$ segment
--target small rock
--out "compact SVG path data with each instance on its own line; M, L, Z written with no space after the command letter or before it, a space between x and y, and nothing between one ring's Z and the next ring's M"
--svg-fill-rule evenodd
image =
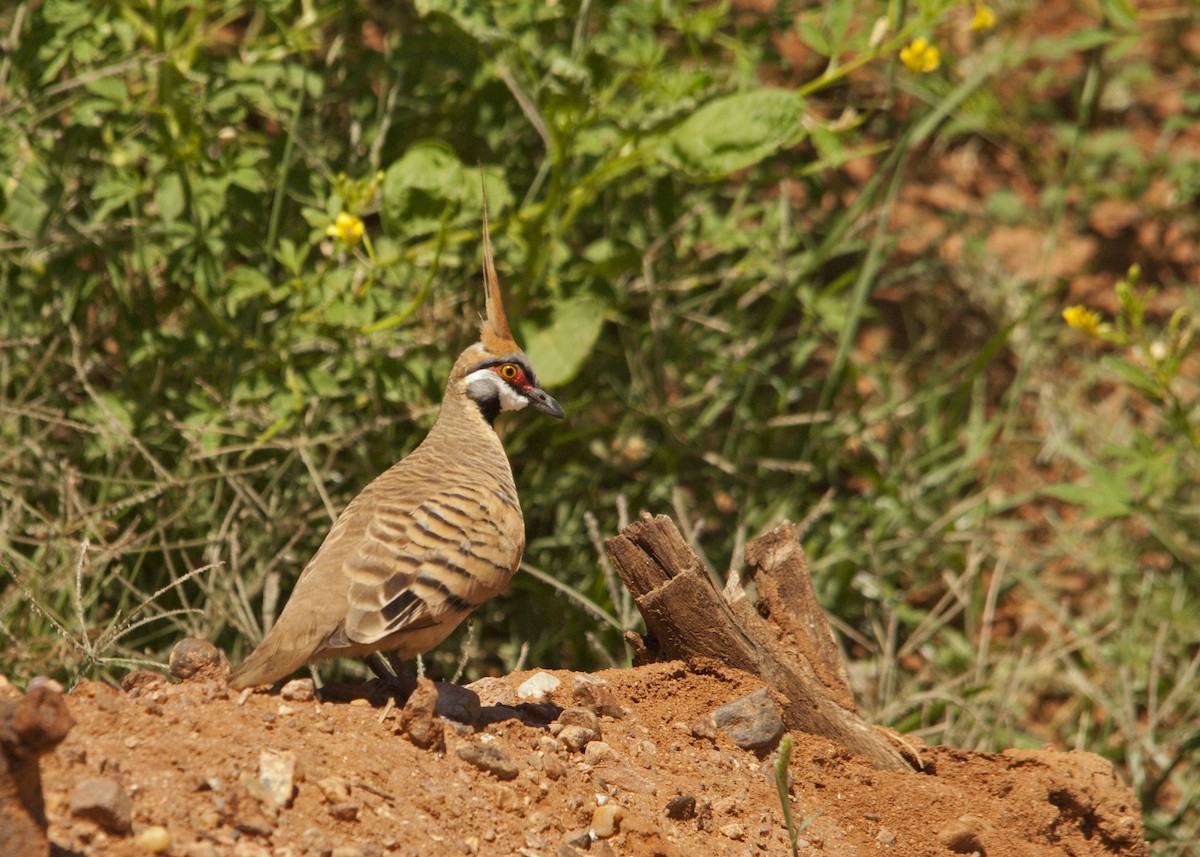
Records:
M558 735L558 740L572 750L577 751L581 750L589 743L599 738L598 733L585 727L571 724L564 727Z
M678 795L667 802L666 807L666 814L668 818L679 820L685 820L694 817L696 813L696 801L693 795Z
M581 726L593 731L598 735L601 733L601 726L597 715L585 707L573 706L562 711L555 720L564 726L573 725Z
M265 790L268 801L277 809L289 806L293 798L296 763L296 754L291 751L280 751L269 749L260 752L259 767L259 780Z
M511 685L504 679L497 677L484 677L464 686L478 696L483 706L494 706L498 705L513 706L517 703L516 695Z
M706 714L697 719L690 727L690 734L696 738L715 741L718 734L718 729L711 714Z
M165 827L155 825L143 829L136 837L136 844L142 850L148 853L164 853L170 850L172 841L169 831Z
M300 838L300 846L305 857L329 857L331 850L327 834L322 829L315 827L309 827L302 832Z
M353 802L347 801L330 804L328 810L330 815L334 818L343 821L356 821L359 809L358 805Z
M568 774L568 768L566 762L557 755L549 752L542 752L542 763L546 776L551 780L557 781Z
M327 803L334 804L348 801L350 797L350 788L348 783L340 777L332 776L318 780L317 785Z
M78 783L73 790L70 801L70 810L73 815L90 819L109 832L121 834L131 833L132 827L132 805L129 796L115 780L107 778L89 778Z
M599 715L610 716L616 719L622 719L625 715L624 710L613 693L607 680L590 674L576 674L572 679L572 692L574 700L580 705Z
M728 733L739 747L762 754L769 753L778 743L785 731L784 723L768 689L764 688L749 695L717 709L710 714L717 727Z
M983 843L978 833L971 825L964 823L960 820L939 832L937 836L938 841L948 849L957 853L966 854L977 853L981 855L986 853Z
M524 835L524 843L527 848L536 850L545 848L546 843L544 839L541 835L528 830Z
M586 745L584 752L584 761L589 764L594 766L606 762L615 762L619 761L619 757L609 744L605 742L596 740Z
M590 827L590 833L598 839L608 839L617 832L618 823L624 814L622 806L610 802L598 807L594 810Z
M569 846L573 846L578 848L587 849L591 842L591 834L589 828L581 828L567 833L564 838L564 843Z
M544 672L538 672L517 687L517 695L521 700L541 701L561 685L561 681L551 674Z
M735 841L741 841L745 836L745 832L743 826L737 823L729 823L719 828L719 832L726 837Z
M234 846L232 853L232 857L271 857L271 852L265 847L255 842L241 841Z
M184 857L221 857L215 846L211 842L201 841L189 844L184 851Z
M592 778L601 785L606 788L614 787L629 792L652 795L657 793L657 784L643 776L631 766L619 761L606 761L594 766L591 772Z
M127 694L134 697L140 696L147 691L166 684L165 678L160 674L143 670L137 670L126 674L121 680L121 688Z
M64 688L62 684L56 680L47 676L40 675L32 678L26 686L26 693L29 693L40 688L46 688L47 690L57 694L64 694Z
M481 702L479 696L473 691L464 686L449 683L439 682L435 684L437 696L435 712L439 716L461 723L471 725L478 722L481 710Z
M436 714L439 701L438 690L432 681L424 677L417 679L417 686L410 696L400 713L399 731L418 747L436 752L442 752L445 748L445 733L441 721Z
M182 681L194 679L221 679L228 673L229 663L224 653L208 641L193 637L186 637L174 646L169 657L169 668L172 676Z
M315 698L314 684L312 678L300 678L288 681L281 689L280 694L282 699L295 702L309 702Z
M516 778L519 772L517 764L499 747L490 744L486 745L469 742L463 742L458 745L455 752L458 757L477 768L492 774L502 780L511 780Z
M897 838L897 834L889 829L885 828L881 828L875 837L875 841L881 845L886 846L890 846L894 844Z

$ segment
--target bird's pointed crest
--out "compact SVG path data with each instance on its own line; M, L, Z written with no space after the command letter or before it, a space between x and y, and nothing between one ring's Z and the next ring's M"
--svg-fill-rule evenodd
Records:
M480 339L484 346L490 351L496 354L504 354L519 350L512 336L506 316L499 284L495 268L489 227L486 190L484 185L482 194L484 270L484 281L486 301L486 316L480 327Z

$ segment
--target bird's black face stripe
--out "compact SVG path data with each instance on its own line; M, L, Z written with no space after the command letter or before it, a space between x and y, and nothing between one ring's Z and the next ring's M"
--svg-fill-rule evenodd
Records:
M475 381L467 387L467 394L479 407L482 415L489 425L494 425L494 421L501 411L501 402L497 391L488 381Z

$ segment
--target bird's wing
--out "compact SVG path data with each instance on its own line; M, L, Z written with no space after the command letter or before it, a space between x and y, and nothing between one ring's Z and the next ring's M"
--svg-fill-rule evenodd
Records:
M342 630L348 640L356 644L371 644L402 630L416 630L435 626L453 617L455 622L504 586L516 563L486 546L499 540L501 532L488 507L470 489L456 488L440 491L413 508L403 509L380 504L372 509L370 519L352 551L343 559L342 572L349 578L348 607Z

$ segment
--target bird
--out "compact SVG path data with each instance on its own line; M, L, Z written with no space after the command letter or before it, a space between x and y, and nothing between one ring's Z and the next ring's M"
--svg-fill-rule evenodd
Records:
M364 657L378 676L403 671L403 661L435 648L476 608L503 590L519 566L525 543L524 521L511 467L494 425L500 413L528 408L558 419L565 418L560 403L541 388L530 360L511 336L493 257L485 196L482 226L485 315L479 327L479 341L466 348L453 364L437 420L419 446L367 485L344 509L300 575L278 619L259 644L229 676L228 687L237 690L276 683L314 661L334 657ZM385 656L394 670L383 672L380 656Z

